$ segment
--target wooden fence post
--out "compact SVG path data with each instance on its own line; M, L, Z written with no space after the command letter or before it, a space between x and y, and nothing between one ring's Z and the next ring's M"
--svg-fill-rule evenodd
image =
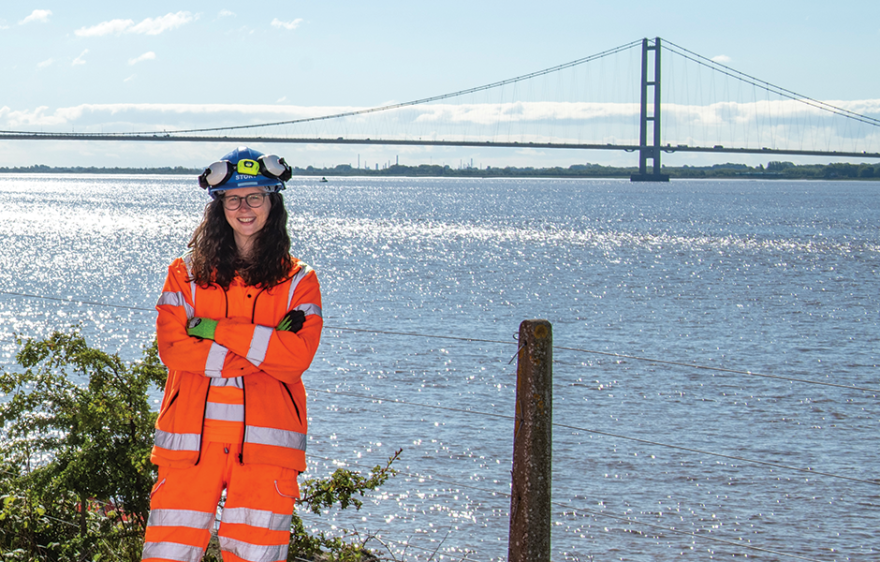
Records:
M520 324L516 396L516 411L513 459L508 562L550 562L551 526L552 410L552 325L546 320L526 320Z

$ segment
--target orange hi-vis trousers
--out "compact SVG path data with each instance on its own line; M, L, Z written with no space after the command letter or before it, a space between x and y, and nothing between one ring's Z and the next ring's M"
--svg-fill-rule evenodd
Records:
M299 494L296 470L271 465L241 464L239 458L241 445L209 442L203 447L200 463L190 468L176 469L160 466L158 479L151 496L151 509L142 557L144 562L172 561L177 562L200 562L210 539L210 531L215 522L218 503L225 487L226 499L222 512L218 536L224 562L273 562L286 561L290 536L290 526L295 500Z

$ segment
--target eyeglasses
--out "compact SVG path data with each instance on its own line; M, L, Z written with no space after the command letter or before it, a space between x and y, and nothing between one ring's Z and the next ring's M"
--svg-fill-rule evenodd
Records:
M243 197L232 195L223 196L222 199L223 205L226 210L233 211L238 210L241 206L243 201L246 202L247 206L253 209L261 207L263 204L265 197L269 195L268 193L252 193Z

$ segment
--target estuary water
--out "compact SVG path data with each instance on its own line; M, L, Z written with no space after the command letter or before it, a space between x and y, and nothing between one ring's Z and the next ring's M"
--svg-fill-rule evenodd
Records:
M310 403L309 471L303 478L323 476L340 466L367 471L403 448L396 476L355 510L302 515L309 527L329 533L355 532L379 553L401 560L506 560L517 343L513 337L523 319L544 318L554 324L553 561L713 559L880 560L880 182L680 181L655 185L613 180L338 178L293 178L285 194L295 255L316 268L322 284L326 327L320 350L305 377ZM0 175L0 342L3 367L14 364L14 334L37 337L79 322L90 343L134 361L154 336L155 305L169 261L183 253L207 199L191 177L161 176Z

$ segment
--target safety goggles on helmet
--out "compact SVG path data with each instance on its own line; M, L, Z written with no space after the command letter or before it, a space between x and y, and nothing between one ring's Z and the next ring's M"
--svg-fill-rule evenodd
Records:
M261 155L256 160L244 158L235 163L225 160L212 163L199 177L199 186L212 192L216 188L222 186L235 176L245 179L249 176L251 177L262 176L282 182L288 181L292 175L292 169L283 159L275 155Z

